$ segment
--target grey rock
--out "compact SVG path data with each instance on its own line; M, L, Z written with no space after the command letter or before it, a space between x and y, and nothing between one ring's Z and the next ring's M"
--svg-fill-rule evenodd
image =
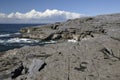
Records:
M120 80L120 41L119 37L120 27L120 14L111 14L109 15L101 15L93 17L87 17L78 19L70 20L57 24L57 26L52 26L55 24L50 24L39 27L31 28L30 31L26 31L30 28L25 28L22 33L26 35L31 38L35 38L46 40L46 38L50 40L58 38L58 43L54 44L48 44L41 46L25 46L21 48L7 51L6 52L2 52L0 56L0 79L3 80L12 80L10 75L12 71L14 71L20 67L20 62L22 62L24 68L20 72L22 73L13 80L67 80ZM72 39L77 40L76 42L72 43L73 42L68 42L68 39ZM57 34L61 34L61 38L59 39ZM34 35L37 37L30 37L30 35ZM39 37L41 36L46 36L43 38ZM14 75L16 75L15 72Z
M33 59L33 61L29 67L29 71L28 69L29 74L33 74L32 75L36 73L34 72L40 71L43 65L45 64L44 61L37 59Z
M33 60L29 67L28 71L28 75L27 79L30 80L31 80L37 77L36 74L38 72L45 67L46 63L44 61L37 59L33 59Z
M120 24L119 19L120 21L119 16L120 14L112 14L108 15L101 15L93 17L88 17L80 18L72 20L69 20L65 22L58 22L54 24L50 24L42 26L40 26L29 28L24 28L19 31L23 34L22 37L24 37L36 39L47 40L51 40L55 38L51 38L56 36L54 35L62 34L62 37L58 39L67 39L72 38L71 35L72 33L72 35L77 34L81 34L87 31L91 31L93 33L102 34L106 34L114 38L120 39L119 38L120 36L116 35L119 34L119 28ZM114 29L113 27L114 25Z
M61 38L61 34L54 34L52 38L50 39L54 40L59 39Z

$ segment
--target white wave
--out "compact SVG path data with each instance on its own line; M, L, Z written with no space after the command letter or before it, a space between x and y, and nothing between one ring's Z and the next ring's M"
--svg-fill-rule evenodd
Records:
M13 33L16 35L20 35L22 33L16 32L18 33Z
M23 38L12 38L8 40L0 40L0 43L38 43L40 41L38 40L29 39Z
M4 43L4 40L0 40L0 43Z
M49 44L56 43L56 41L50 40L52 41L44 42L45 44Z
M7 43L29 43L40 42L37 40L29 39L23 38L12 38L8 40L7 39Z
M0 34L0 37L9 37L11 35L9 34Z
M24 44L28 43L28 44L32 43L45 44L53 44L58 42L51 40L52 41L41 42L38 40L31 39L23 38L10 38L12 39L4 40L0 40L0 44L6 44L19 43L26 43Z
M77 40L71 39L67 41L69 42L73 42L74 43L79 42Z

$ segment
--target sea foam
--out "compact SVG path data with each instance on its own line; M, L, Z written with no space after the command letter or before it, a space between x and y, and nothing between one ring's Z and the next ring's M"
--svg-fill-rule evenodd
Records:
M11 35L9 34L0 34L0 37L9 37Z
M31 39L21 38L10 38L12 39L4 40L0 40L0 43L38 43L40 41Z
M73 42L74 43L79 42L77 40L71 39L67 41L69 42Z

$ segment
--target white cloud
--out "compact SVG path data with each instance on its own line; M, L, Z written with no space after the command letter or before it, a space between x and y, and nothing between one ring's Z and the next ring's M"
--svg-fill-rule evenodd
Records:
M5 18L6 16L4 13L0 13L0 18Z
M84 16L82 14L71 12L63 11L54 9L52 10L47 9L46 11L42 12L37 11L33 9L34 10L29 11L31 12L24 13L16 12L17 13L12 13L8 14L0 13L0 23L46 23L53 22L64 21L68 19L81 18L79 17Z

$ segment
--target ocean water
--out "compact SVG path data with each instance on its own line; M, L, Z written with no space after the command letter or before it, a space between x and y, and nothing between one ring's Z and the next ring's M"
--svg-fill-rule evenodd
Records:
M28 46L35 45L40 45L41 44L40 41L31 39L21 38L19 38L17 37L21 35L19 32L20 29L26 27L30 27L40 25L45 25L43 24L0 24L0 53L2 51L11 50L9 49L19 48L23 46L30 45Z

